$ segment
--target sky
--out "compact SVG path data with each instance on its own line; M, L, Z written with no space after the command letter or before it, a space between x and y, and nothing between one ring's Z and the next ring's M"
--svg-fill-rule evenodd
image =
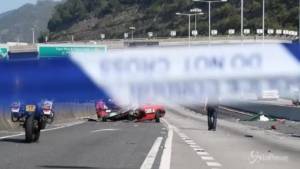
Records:
M27 3L30 3L34 4L38 1L36 0L5 0L5 2L0 5L0 13L1 13L11 10L16 9Z

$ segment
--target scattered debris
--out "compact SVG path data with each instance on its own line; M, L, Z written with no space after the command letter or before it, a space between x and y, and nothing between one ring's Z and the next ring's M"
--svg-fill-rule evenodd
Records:
M300 135L296 134L291 134L292 137L300 138Z
M259 120L259 121L268 122L269 120L269 118L263 115L260 115Z
M271 129L274 130L276 130L277 129L275 124L273 125L271 125Z
M253 138L255 136L248 134L243 135L248 138Z

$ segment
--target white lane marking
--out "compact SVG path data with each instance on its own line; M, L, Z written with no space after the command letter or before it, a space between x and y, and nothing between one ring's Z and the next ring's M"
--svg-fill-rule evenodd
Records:
M84 121L80 121L82 122L78 122L65 124L63 126L52 128L41 130L41 132L46 132L60 129L69 127L82 124L86 122ZM6 136L0 137L0 140L7 139L7 138L11 138L25 135L25 134L23 131L22 133L13 135Z
M200 148L200 146L196 145L190 145L191 148Z
M222 165L220 163L216 162L206 162L207 165L211 167L221 167Z
M156 157L158 153L160 145L161 145L163 138L164 137L158 137L155 141L152 147L143 163L141 167L139 168L142 169L151 169L154 163Z
M200 148L200 145L199 148L193 148L193 150L197 152L198 151L204 151L204 149Z
M109 131L118 131L120 129L100 129L98 130L94 130L90 132L92 133L100 132Z
M188 145L196 145L196 143L194 142L187 142Z
M171 163L172 146L173 140L173 127L167 120L163 119L162 120L166 125L168 129L168 133L167 138L165 142L163 153L162 155L159 169L170 169Z
M200 156L203 161L209 161L205 163L210 167L214 167L211 169L217 169L222 166L220 163L216 162L212 156L209 156L209 153L207 152L195 143L193 139L187 137L183 137L186 135L184 133L179 130L179 129L174 126L173 127L174 131L179 135L184 142L188 145ZM213 168L216 167L218 168ZM161 167L160 169L162 169Z
M195 152L199 155L202 156L206 155L204 156L210 155L206 152Z
M24 135L24 132L21 132L23 133L12 135L0 137L0 140L6 139L7 138L16 137Z
M214 158L210 156L201 156L202 160L208 160L206 161L213 160L214 160Z

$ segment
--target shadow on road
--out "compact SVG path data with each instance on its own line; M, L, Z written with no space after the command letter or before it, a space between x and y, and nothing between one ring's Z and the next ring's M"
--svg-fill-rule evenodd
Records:
M4 139L0 140L0 142L4 142L17 143L27 144L27 142L23 139L9 138Z
M82 166L67 166L63 165L65 166L59 165L41 165L43 166L39 166L37 167L44 168L59 169L101 169L99 168L94 167Z
M108 169L106 168L93 167L85 166L75 166L59 165L42 165L37 167L41 168L45 168L56 169ZM121 169L121 168L109 168L112 169ZM126 169L127 168L123 168L122 169Z

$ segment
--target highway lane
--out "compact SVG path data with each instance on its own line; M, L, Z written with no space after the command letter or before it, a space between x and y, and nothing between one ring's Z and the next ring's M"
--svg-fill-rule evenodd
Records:
M147 123L119 122L109 122L105 123L99 122L85 122L85 123L78 125L51 131L43 132L38 143L28 144L24 142L24 136L13 137L0 140L0 169L21 169L44 168L74 168L87 169L91 168L104 169L133 169L140 168L147 156L155 141L159 137L164 137L157 156L154 161L153 168L159 168L160 161L160 157L162 153L162 148L166 134L164 125L151 122Z
M182 113L186 115L192 113L183 109L179 110L170 110L166 118L166 119L170 124L174 126L174 137L172 158L179 160L177 161L172 160L171 168L178 169L183 167L178 167L179 165L191 168L202 168L206 169L217 168L223 168L238 169L242 168L247 169L266 169L299 168L300 146L300 139L289 137L286 135L274 132L268 131L234 122L230 122L225 120L219 120L219 125L216 132L207 131L206 116L197 115L189 116L182 116ZM178 151L186 151L184 160L178 155ZM192 161L188 159L195 159Z

